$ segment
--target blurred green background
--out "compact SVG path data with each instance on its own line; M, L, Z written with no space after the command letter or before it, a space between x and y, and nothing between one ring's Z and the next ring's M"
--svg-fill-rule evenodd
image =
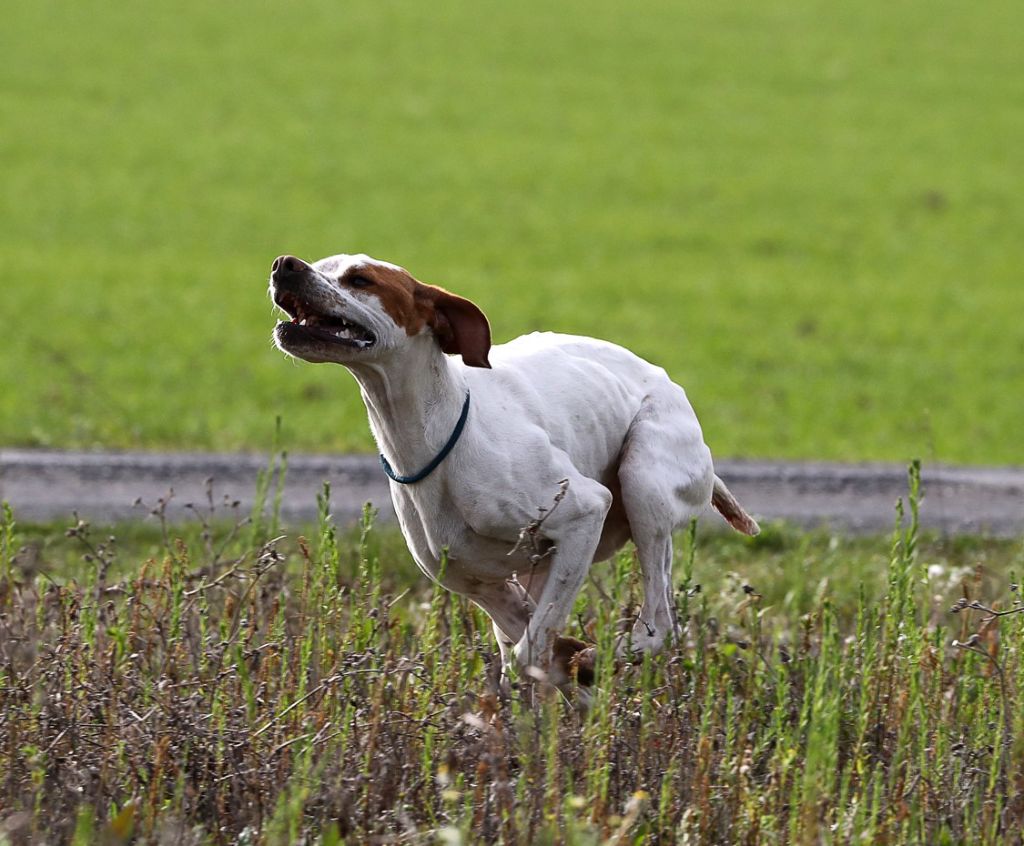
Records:
M175 2L136 4L36 0L7 7L2 28L0 254L3 262L5 330L0 367L0 446L268 449L278 414L293 450L371 450L372 444L355 384L341 368L292 363L270 348L273 313L264 290L271 260L283 251L306 257L362 251L403 264L417 277L474 298L489 315L497 341L537 328L577 332L619 341L663 366L687 388L716 455L1024 463L1024 247L1024 7L1019 0L864 2L565 2Z

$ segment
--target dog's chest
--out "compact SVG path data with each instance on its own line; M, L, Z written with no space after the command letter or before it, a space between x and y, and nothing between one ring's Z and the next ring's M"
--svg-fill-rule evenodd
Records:
M472 595L476 586L486 583L504 582L511 574L528 566L525 556L518 553L510 555L515 543L483 536L473 531L463 518L455 504L440 491L435 491L433 499L405 488L392 489L392 496L401 529L411 553L422 571L429 577L456 592Z

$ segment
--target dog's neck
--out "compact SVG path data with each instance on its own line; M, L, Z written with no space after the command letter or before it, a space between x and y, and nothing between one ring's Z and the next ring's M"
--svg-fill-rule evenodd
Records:
M431 335L425 334L414 339L408 348L388 359L386 364L362 364L348 367L358 382L368 413L370 426L379 448L399 474L413 474L432 460L449 438L459 418L466 395L466 380L459 364L444 355Z

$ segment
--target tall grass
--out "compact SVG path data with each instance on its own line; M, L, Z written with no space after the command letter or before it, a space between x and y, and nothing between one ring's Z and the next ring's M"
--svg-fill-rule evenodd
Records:
M887 581L879 596L862 587L850 616L825 588L802 617L767 606L756 585L729 593L700 590L694 581L704 566L691 533L681 555L680 645L640 664L614 667L612 643L616 629L632 624L638 596L631 553L600 570L577 608L581 633L598 643L598 683L586 712L519 682L508 702L496 695L496 653L486 618L461 598L422 586L397 593L373 547L369 509L353 548L341 542L330 517L329 490L322 493L317 537L288 542L269 533L240 539L238 556L211 558L206 544L174 542L122 579L117 544L80 522L71 531L87 557L77 577L64 581L27 575L14 560L14 518L5 510L0 537L0 843L571 843L1018 843L1024 819L1024 613L1015 585L1006 599L981 594L987 583L971 575L956 588L959 597L935 597L917 539L918 475L914 467L906 521L893 532Z

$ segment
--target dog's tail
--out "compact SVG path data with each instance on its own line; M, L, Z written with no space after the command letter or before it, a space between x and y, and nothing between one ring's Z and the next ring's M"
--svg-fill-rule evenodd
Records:
M720 478L716 475L714 479L714 484L711 501L714 507L735 530L753 536L759 534L760 528L756 521L746 512Z

